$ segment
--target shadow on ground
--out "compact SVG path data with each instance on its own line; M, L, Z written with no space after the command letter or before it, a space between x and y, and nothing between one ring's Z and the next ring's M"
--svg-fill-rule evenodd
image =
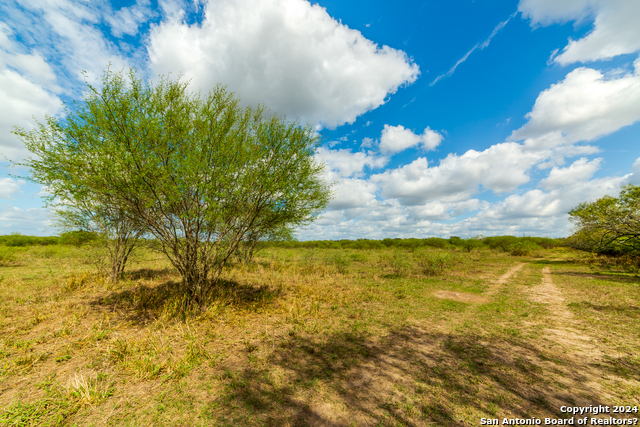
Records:
M175 273L175 270L170 268L157 269L143 268L139 268L141 269L132 270L125 272L122 279L135 280L145 279L149 280L158 279L165 276Z
M334 335L323 341L310 337L291 336L269 353L266 366L261 368L227 369L224 377L225 393L208 403L203 415L225 425L287 425L332 426L355 425L479 425L481 417L492 418L568 417L559 410L562 405L576 406L605 404L601 388L594 381L612 370L613 361L593 365L566 353L552 353L527 343L484 338L475 336L428 333L417 327L408 327L391 334L375 344L364 336L346 333Z
M183 320L191 316L200 314L210 306L214 305L217 307L230 306L251 311L270 305L278 296L280 291L271 289L267 286L256 286L238 283L234 281L219 279L215 284L204 307L196 306L190 302L187 291L180 282L170 281L154 286L149 286L142 284L137 285L133 288L111 293L92 301L91 305L104 307L111 311L118 311L123 313L128 320L141 324L145 324L161 317ZM152 277L158 277L152 273L143 271L138 274Z
M553 274L558 275L573 276L575 277L588 278L600 280L604 280L613 282L634 283L640 283L640 276L631 276L618 274L598 273L590 273L568 272L561 272L553 272Z

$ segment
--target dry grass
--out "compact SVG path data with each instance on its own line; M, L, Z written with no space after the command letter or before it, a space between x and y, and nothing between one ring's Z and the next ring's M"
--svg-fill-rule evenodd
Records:
M0 409L0 425L32 425L480 425L480 418L567 417L560 410L561 405L638 405L640 366L637 350L640 345L640 280L632 274L597 270L579 260L579 253L553 249L529 259L486 250L472 252L371 250L264 250L252 264L231 266L204 312L192 309L181 293L177 274L161 258L147 252L141 255L123 280L114 286L97 274L81 249L60 246L12 251L0 265Z

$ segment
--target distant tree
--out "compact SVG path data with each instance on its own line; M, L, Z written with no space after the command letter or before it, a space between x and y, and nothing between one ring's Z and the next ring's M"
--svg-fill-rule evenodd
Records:
M328 204L331 190L322 178L323 167L314 156L320 140L310 125L303 126L266 111L264 107L241 108L237 97L219 86L204 96L189 93L185 81L171 81L163 77L154 85L142 81L134 71L117 73L106 70L100 89L90 85L84 99L68 110L64 120L48 119L48 125L29 135L25 142L30 151L38 156L29 165L60 169L67 178L78 174L85 189L101 201L107 201L127 218L152 235L162 251L181 275L183 283L192 301L203 305L220 275L225 263L245 238L264 224L271 230L302 225L313 221Z
M575 246L601 253L627 253L640 254L640 186L628 185L622 189L619 197L606 196L593 202L584 202L569 212L570 220L576 225L576 231L571 240Z
M277 228L271 228L267 227L263 228L257 227L248 232L243 240L239 245L237 251L239 260L245 263L251 261L259 248L262 242L281 242L294 240L294 229L289 225L285 225Z

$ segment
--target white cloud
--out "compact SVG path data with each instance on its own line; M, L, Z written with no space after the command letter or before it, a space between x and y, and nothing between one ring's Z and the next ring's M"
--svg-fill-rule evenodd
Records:
M517 140L526 140L525 145L537 148L547 148L558 145L592 140L632 124L640 119L640 58L635 63L635 73L625 73L620 77L609 78L600 71L582 67L570 72L563 81L553 85L539 95L531 112L527 114L528 122L522 127L511 134L510 138Z
M49 217L49 212L47 209L37 208L22 209L8 205L0 205L0 235L10 234L12 232L17 232L30 235L45 235L50 234L50 228L52 223Z
M601 158L597 158L591 161L584 157L576 161L568 167L564 168L553 167L547 178L541 180L539 186L549 190L564 187L589 180L597 170L598 170L603 159Z
M317 155L320 161L324 161L327 165L327 172L329 178L333 178L350 177L354 176L358 177L362 175L365 167L373 169L384 167L389 160L385 157L376 155L371 153L359 152L354 152L344 149L333 150L321 147L317 151Z
M370 205L376 198L375 194L376 188L375 184L363 179L347 178L342 178L332 188L334 195L329 204L329 210L337 210L357 208L362 208Z
M564 0L560 1L554 0L521 0L518 6L518 10L525 16L531 19L532 24L547 26L556 23L561 23L573 20L581 21L590 16L596 13L600 3L599 0Z
M29 130L33 122L32 115L40 120L44 119L45 114L55 114L61 109L61 103L58 98L14 71L6 70L0 71L0 152L10 160L18 160L27 154L26 150L20 141L11 131L14 126L19 126Z
M357 117L384 104L387 96L396 92L401 85L412 83L418 77L419 69L402 51L385 46L381 47L329 16L324 8L302 0L240 0L233 2L209 2L205 7L205 20L199 25L188 25L177 20L166 21L151 29L148 51L153 70L160 73L183 72L186 79L192 79L193 86L207 90L220 82L241 95L244 102L251 104L263 102L275 110L292 118L297 117L332 128L347 123L353 123Z
M500 220L505 219L559 216L566 216L567 212L581 202L598 199L606 195L616 195L619 191L620 187L628 182L630 175L626 175L622 177L610 177L580 182L576 182L571 185L555 188L547 193L538 189L532 190L520 195L511 195L491 208L484 211L478 215L478 218Z
M640 158L637 158L633 164L632 167L632 175L630 179L630 183L636 185L640 185Z
M427 160L421 157L409 164L371 177L374 182L378 182L382 188L382 196L400 199L402 203L409 205L418 205L431 200L454 201L465 200L478 191L480 186L498 193L511 191L530 180L526 172L548 154L523 150L522 144L512 143L500 143L480 152L471 149L462 155L450 154L436 166L429 167Z
M499 23L493 30L489 37L482 42L483 43L478 43L473 47L459 60L445 73L440 75L433 80L430 84L432 86L442 79L451 76L455 71L459 65L466 61L471 54L477 49L479 48L482 50L486 48L490 43L492 39L515 15L515 13L508 17L508 19L504 21Z
M46 61L40 52L34 51L29 54L22 53L11 38L14 34L10 27L4 23L0 22L0 70L11 68L18 71L25 77L44 88L58 93L61 89L55 84L56 78L52 68Z
M379 149L383 154L400 152L406 149L419 145L426 151L435 149L444 138L441 134L427 127L421 135L416 135L409 129L405 129L402 125L392 126L385 124L380 139Z
M594 29L588 34L579 40L570 40L560 55L554 58L555 62L564 65L576 62L583 62L609 59L622 54L634 53L640 50L640 2L636 0L565 0L561 1L547 0L520 0L519 9L523 14L531 19L532 24L549 25L556 22L564 22L572 20L580 21L595 15Z
M19 193L21 185L25 184L25 180L17 180L10 178L0 178L0 199L8 199L12 198L14 194Z
M450 202L432 201L422 205L406 207L407 212L414 218L418 220L429 220L433 221L438 220L444 220L451 219L468 212L477 210L488 207L490 203L477 199L470 199L459 202Z
M91 81L99 76L110 62L114 69L121 69L137 59L137 52L127 52L134 57L126 59L117 46L110 42L104 35L100 26L105 18L113 11L102 2L86 2L82 3L65 0L50 1L46 0L19 0L0 5L0 10L7 16L11 16L11 20L5 23L20 40L21 45L37 47L38 53L43 56L44 61L54 66L59 80L63 80L67 90L73 90L82 78L81 72L85 69Z
M138 31L139 26L156 15L150 7L150 0L139 0L133 5L128 7L124 7L107 15L105 18L111 27L111 33L116 37L121 37L125 34L130 35L135 35Z

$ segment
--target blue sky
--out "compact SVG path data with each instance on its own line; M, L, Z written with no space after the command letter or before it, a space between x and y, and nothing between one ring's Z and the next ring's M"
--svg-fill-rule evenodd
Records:
M28 128L47 114L60 116L62 103L82 99L83 69L91 82L111 63L112 68L135 67L148 78L168 73L190 79L192 88L206 91L219 82L238 93L246 104L264 103L287 116L311 122L325 140L316 156L327 164L326 179L334 183L335 197L321 218L297 234L301 240L316 239L499 235L567 236L572 232L566 213L580 202L618 193L621 185L640 184L640 25L640 3L636 0L471 0L386 2L382 1L229 0L112 2L53 0L7 1L0 4L0 154L4 155L0 170L0 235L15 232L36 235L57 234L50 213L42 205L43 188L15 177L29 171L4 167L29 155L11 132L13 125Z

